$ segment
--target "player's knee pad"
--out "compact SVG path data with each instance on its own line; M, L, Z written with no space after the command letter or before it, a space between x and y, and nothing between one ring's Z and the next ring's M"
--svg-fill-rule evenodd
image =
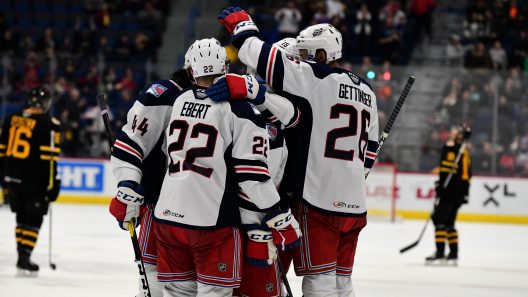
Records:
M338 297L337 288L336 276L335 271L322 274L312 275L307 275L303 277L302 286L302 290L304 297Z
M164 283L158 281L157 278L157 265L150 264L146 263L144 263L145 271L147 278L151 295L151 297L163 297L163 291ZM137 297L141 297L143 296L141 292L142 290L143 285L141 279L139 279L139 288L140 292L137 296Z
M197 285L195 281L177 281L165 283L163 290L163 297L192 297L197 296Z
M198 291L197 297L231 297L233 293L233 289L231 288L227 288L215 286L207 285L200 283L198 283L197 287L198 287L197 291Z
M353 287L352 280L351 276L342 276L338 275L336 276L337 292L339 297L355 297L355 295Z

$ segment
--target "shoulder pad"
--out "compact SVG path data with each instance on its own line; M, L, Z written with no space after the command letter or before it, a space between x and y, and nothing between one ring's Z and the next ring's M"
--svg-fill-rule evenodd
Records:
M153 106L168 105L172 106L176 97L181 90L182 89L173 82L169 80L159 80L147 85L141 90L137 99L140 102L144 105L149 106Z
M362 83L369 87L373 92L373 90L370 84L364 79L358 75L349 71L344 70L344 71L350 78L354 84L359 85Z
M248 102L244 101L236 101L232 102L229 102L231 109L232 113L239 118L247 119L253 122L257 126L262 128L266 128L266 124L261 114L256 107L252 104Z

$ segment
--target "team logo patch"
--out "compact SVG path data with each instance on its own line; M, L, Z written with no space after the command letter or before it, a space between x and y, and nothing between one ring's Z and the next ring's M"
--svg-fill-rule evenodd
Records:
M272 292L274 288L274 285L272 283L268 283L267 285L266 283L265 290L268 292Z
M312 36L313 34L313 37L316 37L321 35L323 31L324 33L325 29L317 29L313 32Z
M165 87L159 84L153 84L147 91L147 93L149 93L155 96L156 97L160 97L167 89L167 87Z
M218 263L218 266L217 267L219 272L226 272L227 270L227 265L224 263Z
M273 142L276 138L278 133L278 130L276 126L269 124L267 124L267 130L270 138Z

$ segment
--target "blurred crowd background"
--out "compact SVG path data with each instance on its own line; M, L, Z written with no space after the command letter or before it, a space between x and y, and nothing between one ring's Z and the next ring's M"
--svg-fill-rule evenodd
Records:
M44 84L50 88L54 104L52 112L61 121L63 130L64 155L76 157L102 157L108 155L96 100L97 93L106 93L112 112L114 131L124 124L126 114L141 87L148 82L168 76L168 72L159 70L168 55L179 56L172 69L182 66L182 52L197 38L215 36L227 47L232 71L242 73L246 69L237 61L236 50L229 45L229 36L214 23L218 5L239 5L248 10L259 27L263 39L274 42L286 37L295 37L303 27L328 21L343 33L344 55L341 66L371 80L377 96L382 128L409 73L420 73L419 80L432 82L412 95L417 102L422 101L429 109L409 109L407 116L421 119L399 129L418 135L416 141L409 141L404 136L391 139L382 161L396 161L402 170L431 171L437 165L439 151L452 125L469 124L475 132L472 142L474 172L484 174L528 176L528 98L526 90L528 63L527 1L503 0L475 0L461 1L439 0L384 0L372 1L350 0L240 1L126 0L107 1L97 0L1 0L0 5L0 75L1 117L22 108L27 92L34 86ZM177 32L185 37L177 49L163 50L171 41L170 19L183 19L184 28L177 28ZM200 19L205 17L215 31L207 31L208 36L200 33ZM412 147L410 161L404 150L410 143Z

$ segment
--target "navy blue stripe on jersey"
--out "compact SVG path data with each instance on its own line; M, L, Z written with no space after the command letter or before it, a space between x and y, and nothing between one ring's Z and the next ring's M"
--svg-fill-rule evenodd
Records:
M344 73L348 75L352 81L354 83L358 86L360 82L366 85L372 90L372 88L366 80L359 76L347 70L335 67L331 67L325 64L315 62L311 61L303 61L311 67L315 77L320 78L318 79L323 79L332 74L340 74Z
M262 116L255 106L245 101L237 101L231 102L230 100L231 112L239 118L249 119L252 122L257 126L261 128L265 128L266 124Z
M140 171L142 167L142 163L141 159L136 156L135 156L124 150L123 150L116 146L114 146L114 151L113 149L112 156L114 157L130 164L136 167L137 167Z
M272 71L273 71L271 79L271 86L276 90L281 91L283 90L284 72L284 66L282 57L282 53L280 50L276 50L276 53L274 57L273 56L274 61L270 61L270 63L275 63L272 65ZM270 81L267 82L270 83Z
M266 43L265 42L262 46L259 56L257 66L257 72L262 78L266 79L266 73L268 64L268 60L271 50L272 46Z
M127 152L141 159L141 161L144 157L144 154L142 148L135 142L131 139L129 138L127 134L121 131L118 136L114 144L114 151L117 147L118 148Z
M379 144L378 146L378 142L370 140L369 139L367 147L367 151L365 155L364 167L370 169L371 169L375 161L377 156L376 154Z
M239 199L238 197L237 203L239 207L248 210L258 212L266 212L267 210L271 210L277 208L280 204L280 202L279 202L268 208L264 209L259 209L256 205L252 203L250 199L245 193L241 192L238 193Z
M269 171L266 163L258 160L249 160L232 158L235 173L238 181L241 182L250 180L257 181L262 181L260 182L266 181L270 179Z
M288 122L285 126L287 129L296 127L299 123L301 119L301 114L300 110L296 107L294 107L294 114L292 118L289 123Z
M170 80L159 80L145 86L139 93L137 100L141 103L146 106L173 106L175 99L182 89Z
M278 118L274 115L268 110L267 109L261 112L261 113L264 118L269 122L271 123L275 123L278 122Z

